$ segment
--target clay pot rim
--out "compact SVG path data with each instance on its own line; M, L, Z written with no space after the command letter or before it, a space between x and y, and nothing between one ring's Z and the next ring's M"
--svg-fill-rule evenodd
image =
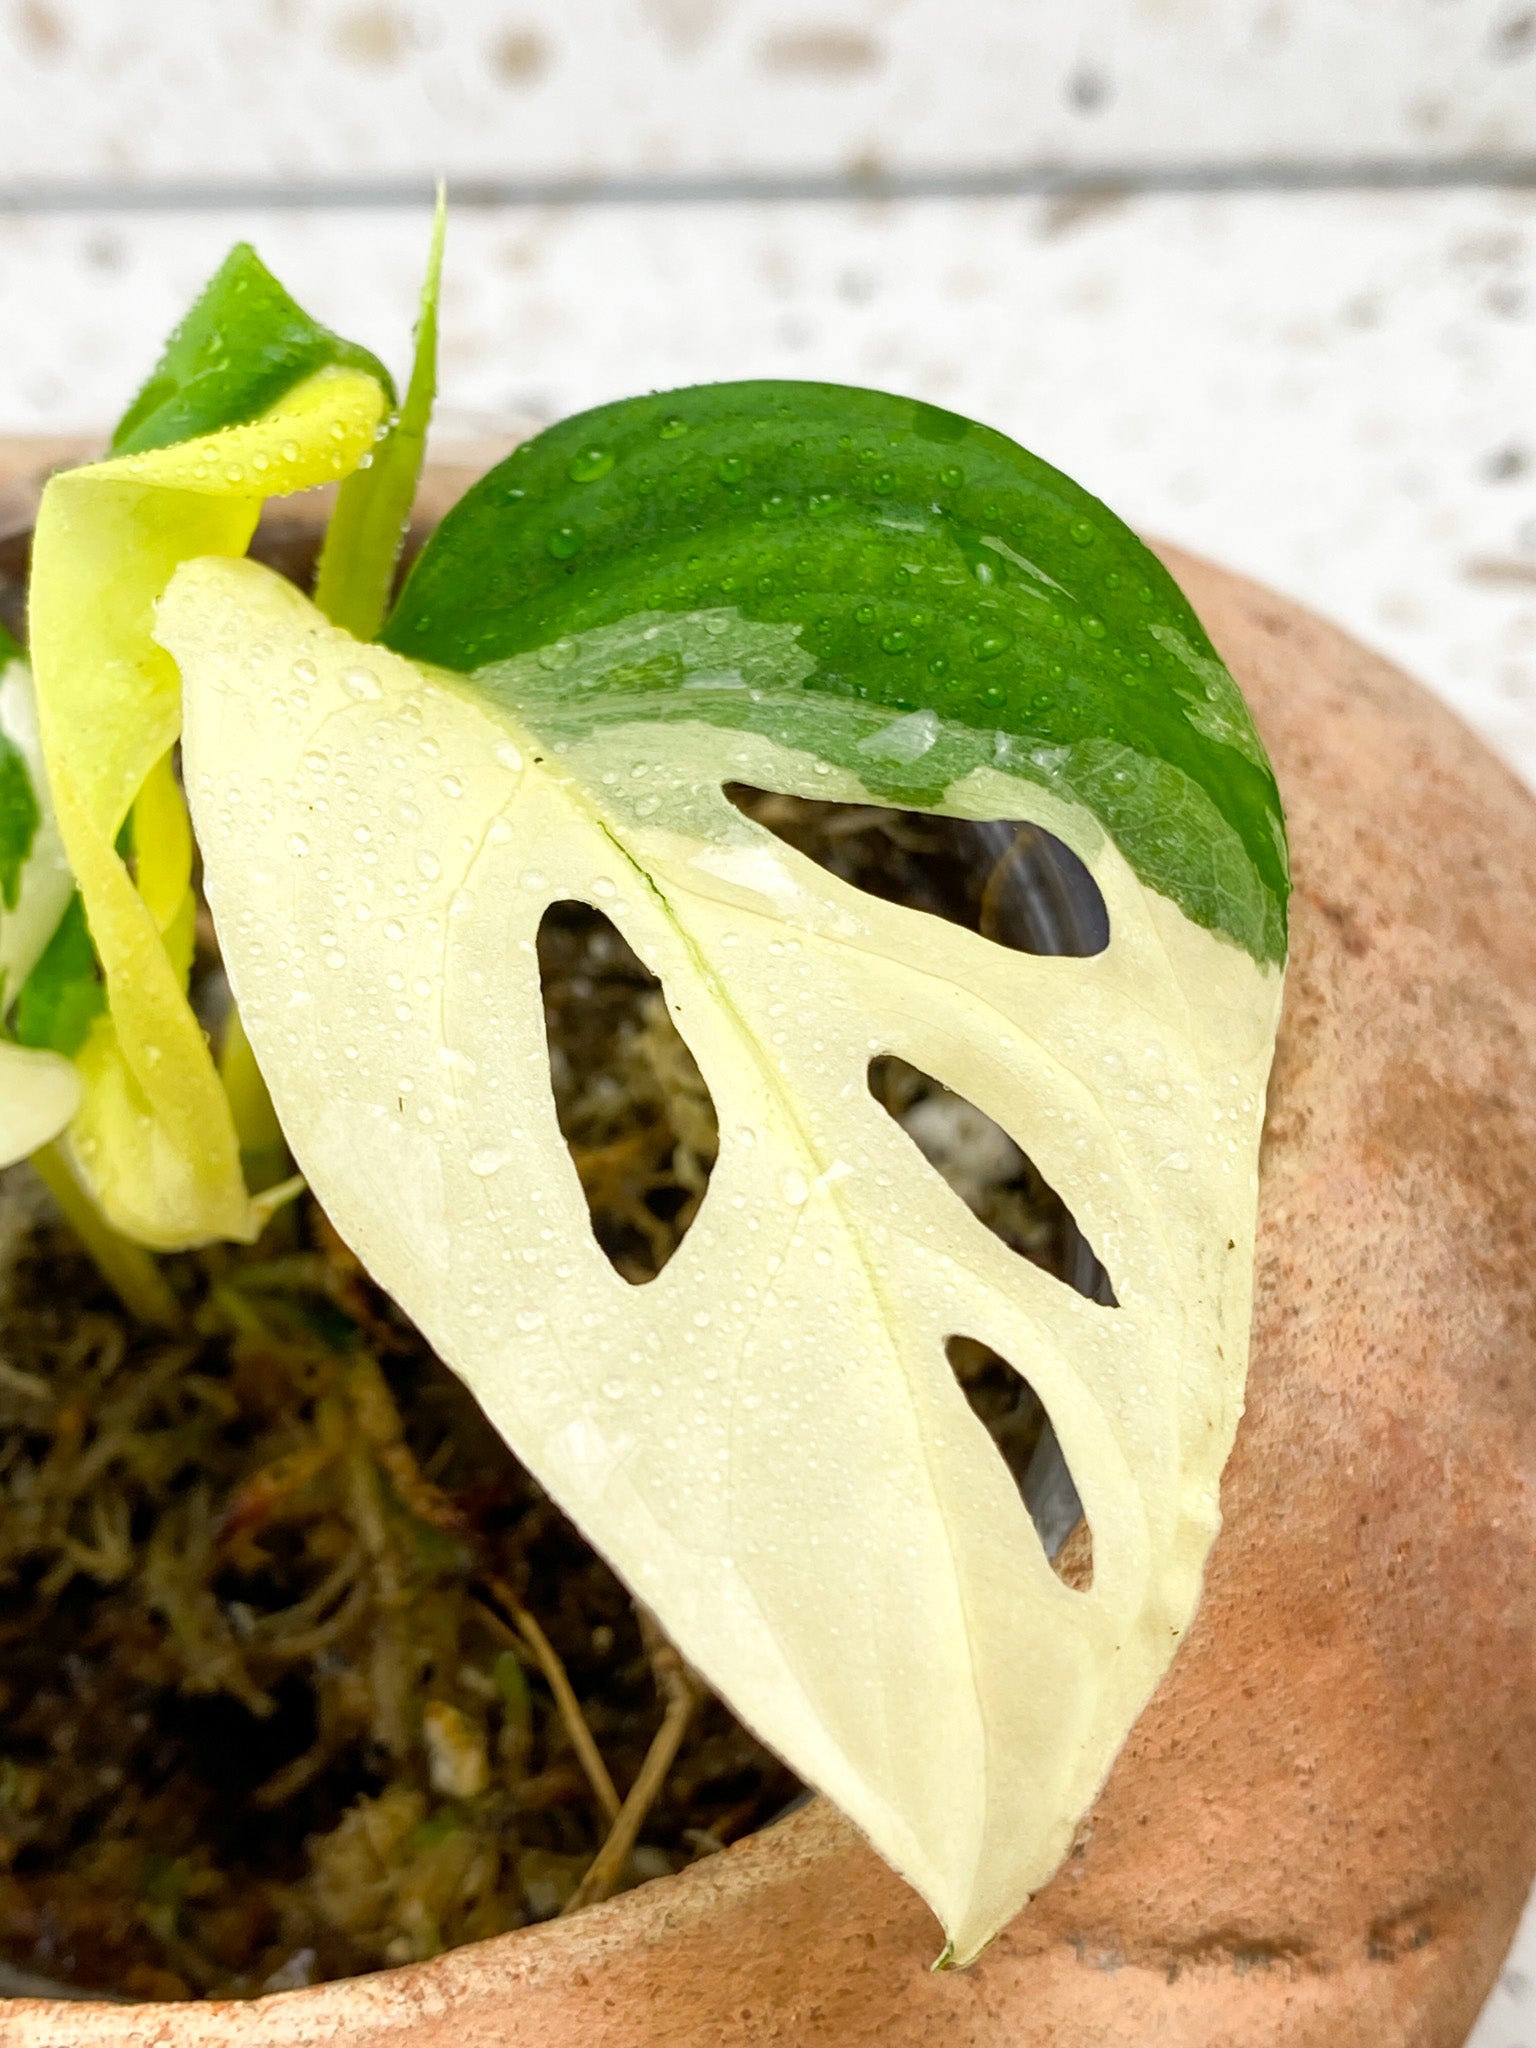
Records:
M345 2010L358 2000L369 2007L398 2002L412 2007L487 1969L522 1979L599 1967L610 1954L668 1944L678 1935L716 1916L723 1907L801 1880L811 1867L845 1852L857 1830L823 1795L813 1794L807 1805L669 1876L654 1878L567 1918L560 1917L459 1945L428 1959L252 1996L141 2001L117 1995L18 1996L0 1999L0 2032L6 2019L69 2014L77 2027L99 2015L106 2041L126 2040L125 2022L151 2028L151 2038L174 2048L182 2027L199 2029L217 2013L221 2040L234 2040L231 2025L240 2027L239 2039L266 2048L265 2018L281 2011L286 2021L324 2020L333 2004ZM935 1960L943 1943L939 1923L933 1919Z

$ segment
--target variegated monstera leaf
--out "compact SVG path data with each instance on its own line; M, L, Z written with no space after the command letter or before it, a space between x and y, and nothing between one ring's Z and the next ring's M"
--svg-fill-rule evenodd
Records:
M1048 1876L1192 1618L1242 1396L1250 1309L1257 1148L1285 955L1286 845L1273 777L1241 697L1167 573L1100 504L998 434L905 400L815 385L746 383L630 401L561 425L519 450L456 508L415 570L380 646L359 644L261 567L216 559L179 570L156 629L184 677L186 777L225 961L294 1153L339 1230L473 1390L504 1437L749 1725L846 1811L935 1908L958 1961L972 1956ZM715 1101L720 1154L695 1224L658 1278L630 1286L601 1252L556 1118L534 943L546 907L570 898L605 913L654 972ZM1082 858L1108 907L1109 944L1094 957L1035 957L841 882L742 814L722 792L727 784L983 819L1035 820ZM906 1059L1002 1125L1060 1193L1110 1273L1113 1305L1083 1298L997 1241L870 1094L871 1060ZM1054 1574L1018 1490L945 1359L953 1337L977 1339L1025 1374L1046 1408L1092 1528L1092 1586L1076 1590Z

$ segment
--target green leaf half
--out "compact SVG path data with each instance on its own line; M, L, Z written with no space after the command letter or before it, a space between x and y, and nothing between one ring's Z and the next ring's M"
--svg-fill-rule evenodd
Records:
M1102 823L1142 881L1264 963L1284 960L1288 871L1283 819L1273 774L1240 694L1177 585L1140 540L1093 496L997 432L931 406L877 392L811 383L756 382L697 387L613 404L565 421L520 447L460 501L418 561L382 638L415 659L496 682L499 664L545 649L538 713L566 735L623 716L696 720L780 737L849 769L892 802L942 807L946 790L981 761L1084 806ZM724 682L712 695L675 652L560 677L562 650L602 629L708 613L722 635L733 620L768 629L751 683L736 688L730 661L712 663Z

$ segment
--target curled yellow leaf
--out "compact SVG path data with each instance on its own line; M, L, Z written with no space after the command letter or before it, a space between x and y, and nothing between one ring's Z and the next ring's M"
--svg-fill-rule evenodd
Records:
M159 1250L224 1238L251 1241L271 1208L246 1192L234 1119L203 1031L186 998L192 938L191 841L170 755L180 733L181 695L176 667L151 638L157 601L178 564L193 557L243 555L265 500L345 477L373 447L388 399L377 379L355 368L331 367L307 378L251 423L64 473L49 481L38 516L29 604L40 725L55 811L104 973L109 1003L77 1060L83 1100L65 1141L77 1173L115 1228ZM133 873L116 848L131 811Z

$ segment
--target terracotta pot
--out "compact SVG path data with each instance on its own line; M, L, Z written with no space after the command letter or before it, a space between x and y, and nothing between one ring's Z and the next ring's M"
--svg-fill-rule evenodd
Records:
M0 2018L0 2040L17 2048L280 2048L344 2040L348 2048L756 2048L772 2042L803 2048L1093 2048L1154 2042L1184 2048L1448 2048L1464 2039L1507 1946L1536 1861L1536 1290L1536 804L1455 720L1384 663L1289 604L1206 564L1169 556L1256 710L1289 805L1297 874L1293 962L1267 1138L1250 1402L1223 1488L1226 1516L1197 1623L1056 1878L969 1973L931 1975L938 1930L926 1910L824 1802L714 1858L577 1917L463 1949L424 1965L246 2003L139 2006L14 2001Z

